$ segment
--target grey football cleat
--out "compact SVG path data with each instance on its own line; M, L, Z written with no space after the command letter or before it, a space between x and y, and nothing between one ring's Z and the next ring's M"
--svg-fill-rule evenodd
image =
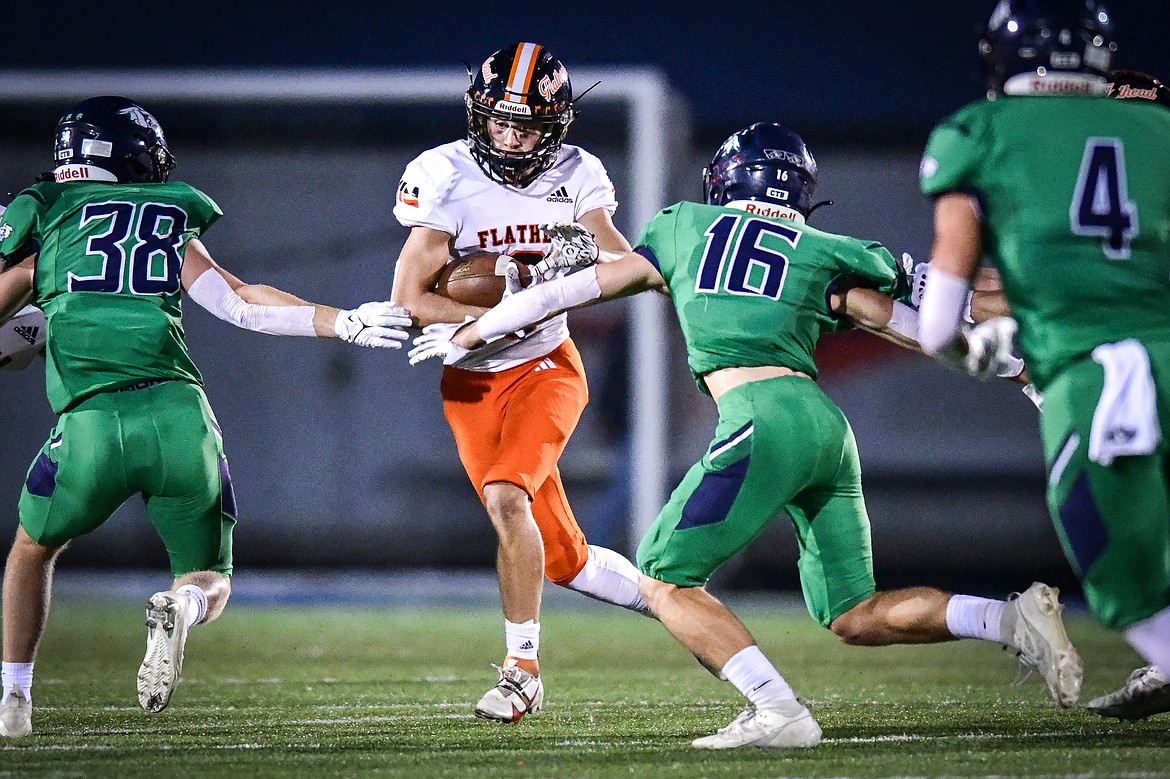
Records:
M146 653L136 678L139 703L146 711L156 713L166 708L179 682L183 663L184 647L188 632L186 614L187 600L173 592L158 592L148 599L146 613L147 639Z
M540 676L535 676L515 666L502 667L493 665L499 673L499 682L485 694L476 705L474 713L478 717L513 724L518 723L523 716L529 713L536 714L542 709L544 697L543 686Z
M32 715L32 703L18 688L13 688L0 706L0 736L15 738L27 736L32 733L31 719Z
M1111 717L1124 720L1139 720L1156 714L1170 711L1170 679L1157 667L1151 665L1137 669L1131 673L1124 685L1115 692L1095 698L1086 705L1090 711L1104 717Z
M1010 596L1003 615L1004 635L1015 650L1022 665L1042 675L1054 700L1063 707L1073 707L1079 698L1083 676L1081 661L1064 628L1061 616L1064 607L1058 601L1059 590L1037 582L1023 592Z
M807 708L797 701L793 700L758 708L749 707L728 725L712 735L694 739L691 745L703 749L727 749L743 747L782 748L810 748L820 743L822 733L821 729Z

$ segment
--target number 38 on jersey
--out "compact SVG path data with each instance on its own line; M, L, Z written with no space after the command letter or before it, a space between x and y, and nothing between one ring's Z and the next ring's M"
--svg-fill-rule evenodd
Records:
M118 293L128 289L130 293L144 295L161 295L178 293L180 286L181 250L189 218L183 209L175 205L151 202L136 204L128 202L111 201L87 204L81 211L79 229L84 233L90 233L86 246L86 255L101 259L91 276L68 272L68 291L73 292L97 292Z

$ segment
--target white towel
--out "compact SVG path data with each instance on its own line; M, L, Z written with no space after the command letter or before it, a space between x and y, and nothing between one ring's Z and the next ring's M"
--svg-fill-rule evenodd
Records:
M1136 456L1152 454L1160 441L1161 433L1157 416L1156 395L1147 352L1142 344L1133 338L1118 342L1099 346L1092 353L1093 359L1104 367L1104 386L1094 414L1089 438L1088 455L1092 461L1109 467L1118 456Z

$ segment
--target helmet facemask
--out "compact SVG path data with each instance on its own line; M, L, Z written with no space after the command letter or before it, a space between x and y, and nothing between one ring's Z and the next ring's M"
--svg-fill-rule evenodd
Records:
M467 136L472 155L491 179L518 188L527 187L535 178L554 164L568 128L575 116L568 73L563 64L537 43L511 44L492 55L472 75L472 82L465 96L467 112ZM535 144L530 151L514 151L497 148L488 124L491 119L522 125L540 132Z

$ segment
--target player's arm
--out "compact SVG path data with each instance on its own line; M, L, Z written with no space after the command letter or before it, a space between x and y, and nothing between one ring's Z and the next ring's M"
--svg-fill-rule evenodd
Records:
M961 321L972 279L978 266L982 250L981 223L979 206L974 196L964 192L947 192L935 200L935 231L926 285L920 310L919 340L924 351L945 360L954 354L954 348L961 338Z
M905 348L918 352L924 351L917 339L919 324L918 311L876 290L863 287L851 287L830 295L830 304L835 315L846 317L858 327ZM1025 385L1030 379L1023 361L1011 356L998 367L995 375ZM958 347L966 352L968 341L964 339Z
M440 274L452 254L452 236L445 232L422 226L413 226L396 262L391 299L411 312L415 325L422 326L438 322L462 322L468 317L479 317L486 309L456 302L432 292Z
M666 290L665 281L655 266L641 254L630 251L613 261L591 266L569 275L525 289L506 298L476 321L461 329L452 339L455 344L463 348L473 348L565 311L635 294L648 290Z
M592 235L601 253L599 261L615 260L622 255L631 251L632 247L619 230L614 226L610 213L605 208L596 208L583 215L579 221Z
M312 303L268 285L247 284L217 264L200 241L192 237L185 246L181 281L190 298L218 318L243 329L278 335L338 338L364 346L383 348L399 348L408 335L403 328L411 325L407 311L386 302L366 303L351 311Z
M913 309L874 289L863 287L850 287L832 293L829 297L830 307L834 315L847 318L856 326L905 348L921 352L921 347L917 341L918 315Z

